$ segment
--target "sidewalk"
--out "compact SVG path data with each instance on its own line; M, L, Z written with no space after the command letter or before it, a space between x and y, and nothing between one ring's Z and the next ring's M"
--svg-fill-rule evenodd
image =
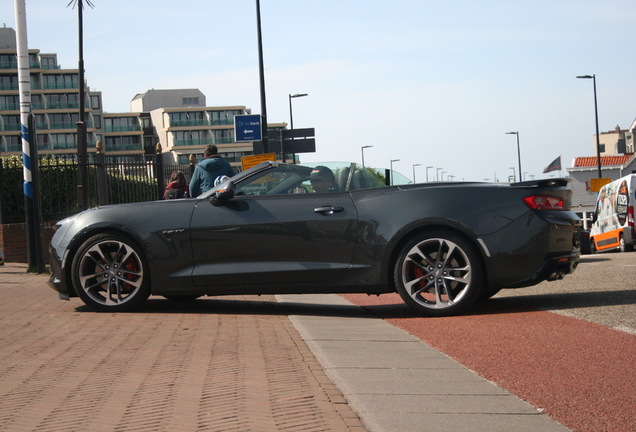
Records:
M377 432L437 431L504 432L565 432L569 430L522 400L489 382L415 338L336 295L278 295L278 299L302 337L326 372L370 431Z
M79 300L63 301L46 285L47 275L25 275L26 265L8 263L0 267L0 428L3 432L22 431L261 431L366 431L359 419L326 375L272 296L234 296L178 304L159 298L151 298L138 313L94 313Z
M441 431L568 431L531 406L490 383L416 339L336 295L233 296L202 299L186 304L152 297L138 313L93 313L77 299L62 302L46 284L45 275L25 275L26 265L8 263L0 269L0 429L4 431L128 431L250 431L347 431L396 432L432 430Z

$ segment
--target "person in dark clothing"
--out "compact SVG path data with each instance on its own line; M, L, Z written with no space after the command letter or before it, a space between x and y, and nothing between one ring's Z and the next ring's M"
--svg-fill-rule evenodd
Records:
M180 170L174 170L170 178L170 182L167 186L165 190L163 198L165 199L190 198L189 188L184 175Z
M216 178L223 175L231 177L235 174L229 163L221 158L215 145L207 145L204 151L204 159L200 161L194 171L190 184L191 197L195 197L213 188Z
M338 192L337 188L334 175L331 169L325 166L316 166L312 171L309 178L312 188L315 193L319 193Z

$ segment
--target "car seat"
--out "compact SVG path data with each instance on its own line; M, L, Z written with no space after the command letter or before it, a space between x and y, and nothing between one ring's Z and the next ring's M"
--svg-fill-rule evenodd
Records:
M347 167L346 168L342 168L338 174L337 184L339 191L343 192L347 190L347 184L349 177L350 169L351 168Z

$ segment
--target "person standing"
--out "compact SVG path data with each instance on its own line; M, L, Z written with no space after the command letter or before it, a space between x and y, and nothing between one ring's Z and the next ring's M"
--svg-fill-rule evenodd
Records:
M171 199L188 198L190 197L188 184L183 173L178 170L174 170L170 178L170 182L167 186L165 190L163 198L166 199Z
M232 168L228 162L221 158L216 145L207 145L204 150L204 159L198 163L194 171L190 184L190 191L192 198L213 188L216 178L223 175L231 177L235 174Z

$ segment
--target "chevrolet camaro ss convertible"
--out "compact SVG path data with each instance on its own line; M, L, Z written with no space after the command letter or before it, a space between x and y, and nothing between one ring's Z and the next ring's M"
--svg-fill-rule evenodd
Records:
M383 172L350 164L299 165L265 162L227 179L211 190L195 198L105 206L88 210L58 222L50 247L52 274L48 284L64 299L77 296L91 308L101 311L124 311L139 308L151 294L174 300L193 300L202 296L298 293L365 293L375 295L397 291L406 303L424 315L441 316L462 313L478 299L487 299L503 288L519 288L561 278L575 270L580 257L580 220L571 210L571 192L566 179L547 179L509 184L473 182L440 182L386 186Z

